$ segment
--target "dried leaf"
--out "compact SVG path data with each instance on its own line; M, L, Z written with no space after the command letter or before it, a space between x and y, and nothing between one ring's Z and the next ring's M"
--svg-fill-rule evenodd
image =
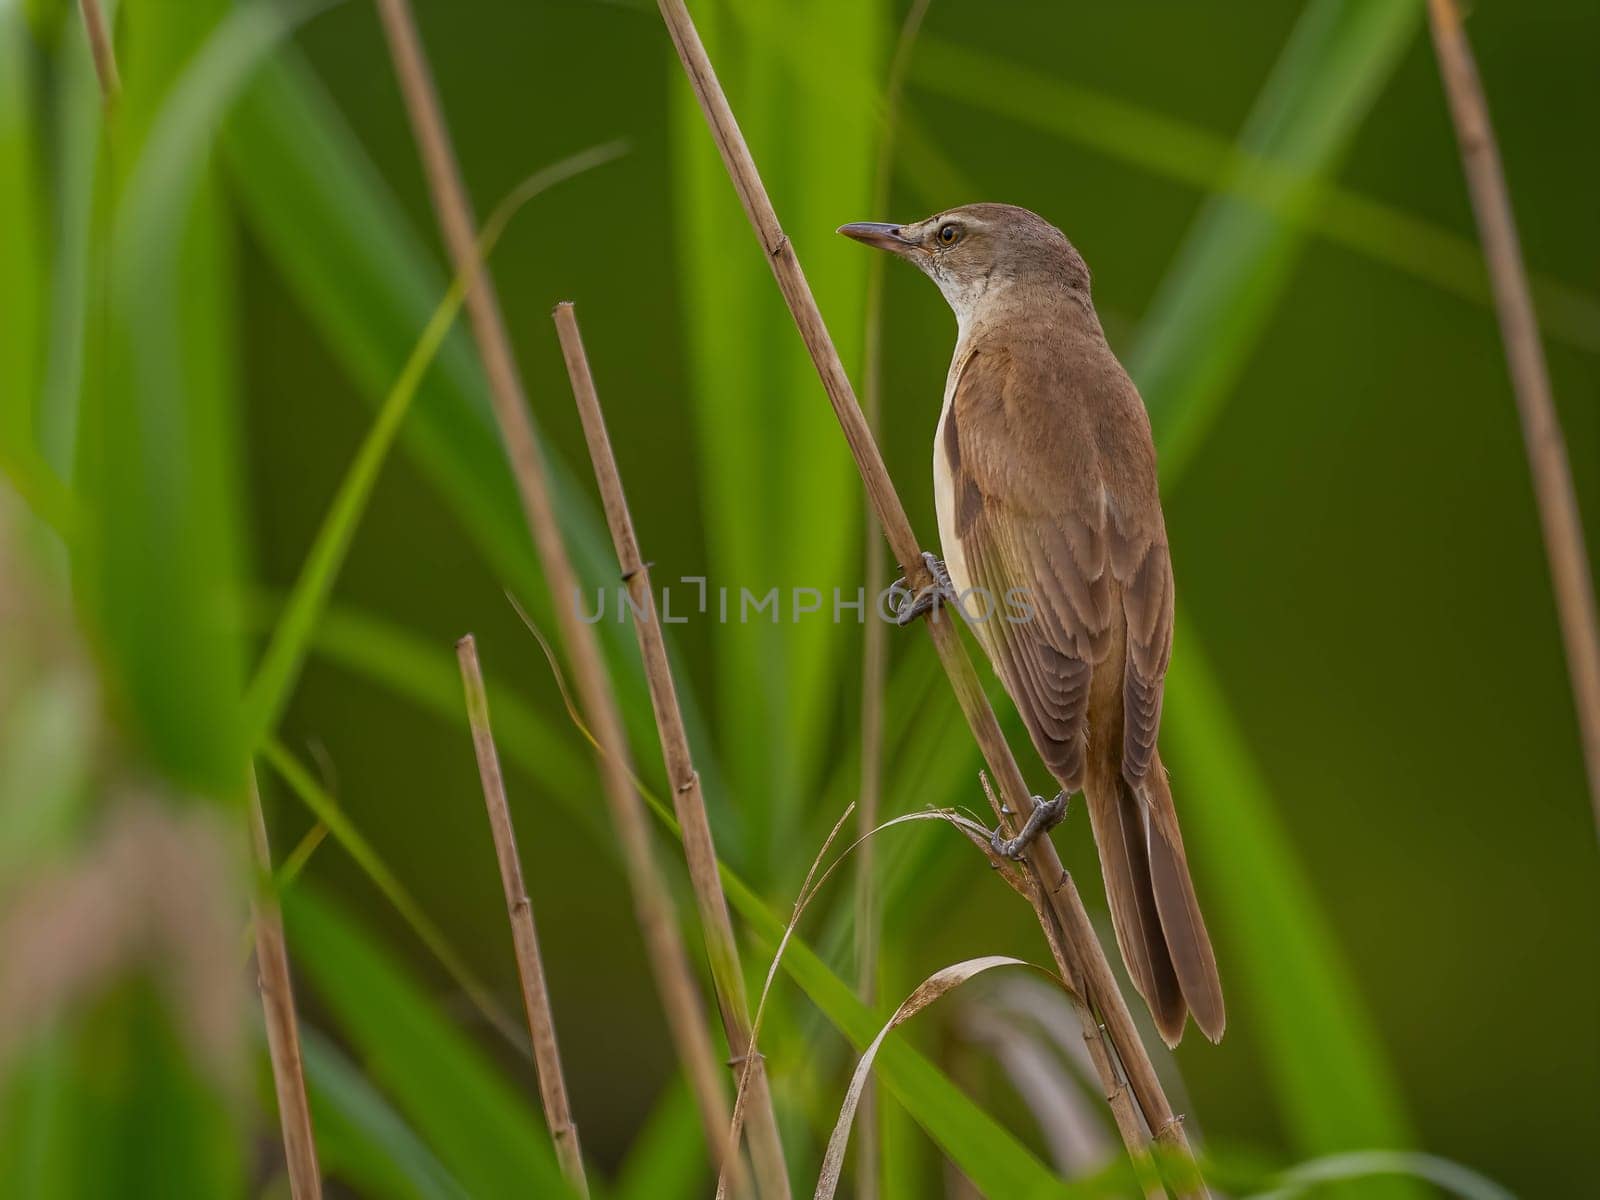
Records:
M845 810L829 834L807 873L790 919L775 951L767 973L752 1024L748 1054L739 1080L731 1123L730 1144L738 1145L752 1065L757 1060L758 1042L769 994L787 946L806 908L824 884L853 851L881 832L894 827L920 821L934 820L947 822L959 830L984 852L1010 885L1025 897L1030 896L1029 886L1015 865L995 854L990 843L989 831L978 822L952 809L932 809L904 814L881 824L855 840L818 875L820 865L856 806L852 803ZM723 1200L726 1194L726 1178L718 1178L717 1200Z
M837 1188L855 1113L874 1060L883 1042L892 1031L956 987L985 972L1004 966L1019 966L1035 971L1056 982L1066 991L1066 984L1053 974L1043 968L1009 956L984 956L966 960L943 968L927 978L901 1005L865 1051L852 1077L842 1108L830 1139L815 1194L816 1200L832 1200Z

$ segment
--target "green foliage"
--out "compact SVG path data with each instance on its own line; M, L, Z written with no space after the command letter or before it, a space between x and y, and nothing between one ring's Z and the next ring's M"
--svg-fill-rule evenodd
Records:
M1164 717L1185 825L1204 826L1191 849L1198 867L1228 908L1222 945L1248 973L1248 1007L1276 1014L1264 1023L1273 1078L1302 1152L1406 1144L1410 1136L1382 1050L1287 839L1276 831L1264 784L1222 691L1209 674L1199 633L1187 624L1178 639ZM1172 494L1187 465L1182 439L1196 438L1224 402L1235 373L1256 342L1306 231L1302 224L1241 199L1218 197L1204 210L1165 279L1157 305L1140 327L1130 363L1149 405L1162 458L1162 486ZM1285 155L1290 168L1309 181L1326 177L1415 28L1417 12L1409 7L1333 3L1314 4L1303 16L1247 126L1246 149L1259 156ZM896 781L907 794L935 804L958 803L970 788L976 765L958 713L946 703L916 721L893 762L906 764ZM929 859L903 856L886 862L888 909L915 927L914 889L925 889ZM919 694L905 667L892 695Z
M515 1031L515 1024L443 934L431 917L424 911L372 845L303 766L275 739L270 739L260 748L263 757L344 849L484 1015L502 1032Z
M28 42L22 35L22 13L13 5L0 9L0 325L8 334L0 343L0 395L23 398L32 397L40 370L39 353L43 320L42 227L39 150L36 144L39 116L34 106L34 82ZM0 408L0 461L13 462L33 447L31 403L9 403Z
M750 807L759 875L787 879L798 867L789 851L795 832L805 826L838 674L840 642L828 620L789 620L797 589L851 577L859 546L859 486L834 418L818 394L815 374L743 215L698 105L681 77L670 82L682 333L689 347L691 408L700 456L707 573L716 585L761 595L776 587L783 624L758 616L722 625L716 653L719 741L736 795L764 798ZM773 37L774 16L745 5L697 5L695 18L752 148L848 368L859 365L867 261L830 230L871 203L876 128L857 106L814 104L816 86L788 54L799 35L790 21ZM853 36L826 40L829 87L853 96L871 91L883 59L884 6L880 0L821 0L804 28L850 27Z
M693 1097L684 1081L676 1079L662 1094L624 1161L618 1175L614 1194L618 1200L685 1200L704 1195L710 1186L710 1169Z
M442 1017L437 1006L373 936L308 887L296 887L285 898L286 929L308 983L355 1049L367 1076L387 1093L469 1195L476 1197L565 1196L570 1194L555 1162L549 1138L533 1108L456 1025Z
M393 387L389 391L329 509L286 606L277 623L245 697L248 744L254 746L275 726L303 663L305 647L324 609L389 449L402 425L417 388L462 304L464 289L458 278L434 312Z
M375 402L387 397L447 285L359 143L298 56L286 54L266 68L229 119L225 144L246 219L330 347L364 392ZM402 442L479 548L491 570L545 626L553 626L552 602L537 565L510 470L493 422L485 380L469 339L458 329L444 335L431 375L417 381L417 402L401 431ZM608 581L615 577L615 560L597 510L576 485L560 455L546 452L550 481L575 563L583 579ZM629 630L608 622L601 627L616 667L637 686L619 690L631 731L654 737ZM690 694L685 712L694 733L696 709Z
M228 1200L246 1195L241 1135L244 1114L236 1088L223 1087L217 1076L196 1071L189 1048L179 1040L156 979L130 979L36 1039L10 1076L0 1136L0 1177L17 1200L115 1200L137 1196L170 1196L180 1200Z
M483 982L477 943L504 956L503 920L490 858L463 876L456 840L482 856L480 813L449 639L507 585L542 627L554 627L470 338L451 326L412 147L369 12L348 5L289 50L281 42L309 9L262 0L110 4L126 92L104 120L74 4L0 4L0 468L65 548L117 732L104 732L98 700L16 657L0 663L0 904L10 885L46 857L71 855L88 791L133 783L158 794L237 797L249 748L262 752L331 834L304 871L283 880L321 1162L362 1196L563 1195L506 987ZM1116 250L1125 312L1105 308L1118 343L1142 309L1129 357L1154 419L1171 517L1212 523L1205 462L1252 400L1251 370L1272 357L1328 359L1292 285L1312 237L1334 267L1324 317L1352 302L1338 293L1345 250L1393 269L1382 276L1392 314L1453 305L1400 356L1371 331L1349 358L1353 378L1405 375L1420 414L1448 377L1454 423L1485 431L1424 456L1440 431L1394 414L1375 430L1318 421L1281 396L1284 423L1380 469L1392 441L1405 459L1403 507L1427 490L1490 495L1510 515L1500 531L1473 525L1499 585L1460 694L1501 698L1494 735L1521 753L1506 846L1440 829L1407 760L1396 780L1373 780L1395 823L1338 845L1336 865L1307 836L1315 764L1285 761L1241 682L1275 651L1220 653L1225 632L1184 612L1170 680L1164 746L1216 936L1234 1022L1222 1050L1185 1045L1193 1107L1213 1146L1244 1135L1264 1145L1249 1170L1218 1159L1219 1186L1415 1195L1414 1179L1482 1198L1502 1194L1474 1171L1400 1148L1412 1142L1411 1111L1432 1143L1556 1194L1587 1194L1568 1110L1586 1112L1582 1083L1542 1081L1548 1129L1447 1096L1467 1072L1483 1088L1526 1088L1526 1062L1581 1061L1593 1031L1555 1019L1501 1047L1485 1031L1527 1012L1528 992L1482 975L1482 945L1519 981L1564 953L1570 976L1536 998L1542 1013L1588 993L1591 895L1567 881L1543 908L1448 932L1396 982L1345 957L1369 931L1361 889L1398 842L1410 873L1432 840L1493 883L1516 850L1555 876L1559 847L1524 833L1570 797L1549 784L1568 747L1540 567L1480 266L1442 127L1399 123L1376 131L1449 168L1445 195L1408 195L1425 170L1345 180L1341 165L1381 96L1442 119L1418 3L1310 0L1234 139L1237 115L1290 21L1267 5L1218 46L1217 86L1242 89L1239 110L1109 67L1099 84L1082 48L1110 12L935 5L910 81L915 87L897 169L930 207L1023 179ZM848 589L859 561L859 485L697 110L651 15L613 6L536 5L536 37L518 5L465 22L419 7L468 178L488 193L573 145L612 136L618 112L639 149L634 193L508 236L499 270L510 323L525 329L574 276L593 289L597 346L629 311L627 354L596 361L642 530L674 564L734 590L836 583ZM683 1084L655 1049L589 752L532 652L490 664L499 744L534 819L521 827L531 889L566 902L543 924L586 1146L622 1197L698 1195L710 1176ZM0 1086L0 1180L18 1197L246 1194L247 1146L272 1142L271 1106L248 1110L229 1085L195 1066L164 1008L163 981L134 974L29 1034ZM807 844L854 797L855 636L824 619L671 631L731 903L754 973L780 936ZM867 256L831 235L868 211L887 34L901 6L818 0L785 8L698 0L692 7L846 361L858 365ZM988 1195L1064 1195L1013 1096L979 1076L952 1083L929 1046L896 1035L880 1056L889 1198L931 1193L947 1158ZM805 941L791 941L765 1046L802 1193L855 1054L884 1014L857 1001L846 979L852 914L847 903L818 913ZM880 856L890 983L996 943L1038 958L1036 931L956 838L887 839ZM921 641L899 645L887 711L887 808L974 804L977 760ZM926 293L898 309L884 448L915 510L948 329ZM615 580L548 346L521 344L570 545L590 586ZM1526 141L1508 146L1535 266L1585 260L1564 204L1578 169ZM1562 394L1583 394L1600 344L1595 297L1536 271ZM1540 79L1494 78L1535 42L1510 10L1481 15L1512 34L1484 62L1498 114L1528 127L1552 100ZM655 733L629 629L600 626L643 774L655 776ZM350 462L338 406L281 380L320 380L320 345L379 413ZM1431 972L1472 961L1474 993L1409 1024L1374 998L1437 985ZM359 875L418 934L392 950L333 897ZM345 478L308 555L287 478ZM496 1041L400 958L429 956L498 1029ZM1396 624L1394 653L1339 639L1340 654L1420 662L1419 626ZM1379 745L1391 733L1356 705L1326 740ZM1329 489L1349 526L1361 520L1364 481L1346 461ZM360 560L393 546L398 522L427 582ZM1438 679L1407 675L1451 721L1495 700L1458 701ZM256 683L246 688L239 611L267 635ZM286 747L327 738L326 787ZM282 603L239 603L257 558ZM1374 574L1418 609L1438 597L1395 571ZM1150 299L1167 242L1206 198ZM1590 445L1595 417L1568 412L1574 446ZM1117 1162L1076 1190L1116 1188ZM228 186L209 167L221 126Z
M446 287L445 275L429 264L417 238L359 145L299 57L291 54L268 66L229 119L225 147L246 218L321 333L365 391L376 400L387 394ZM465 336L457 331L445 339L433 377L422 382L415 412L401 435L441 495L455 506L495 571L521 594L537 598L542 591L521 522L514 485L497 443L481 373Z
M133 5L141 35L127 59L116 140L122 174L105 178L106 206L116 213L106 272L103 368L85 405L83 487L92 521L82 526L58 497L59 480L39 438L62 425L32 421L48 363L52 398L77 407L40 333L45 284L22 273L37 270L43 240L21 197L47 194L19 143L6 138L8 225L38 242L10 261L8 317L25 335L5 380L3 459L38 513L68 539L118 703L144 757L178 787L221 802L236 797L242 762L237 736L237 649L230 619L238 550L229 301L233 294L222 212L204 171L211 119L237 81L289 28L281 13L257 8L220 24L205 6ZM89 1197L139 1195L222 1198L244 1194L243 1113L223 1065L197 1062L174 1026L171 987L141 965L87 998L76 997L71 967L63 980L43 979L44 988L73 1000L27 1048L7 1086L8 1113L23 1115L4 1141L8 1181L25 1195ZM71 273L58 289L51 349L76 358L90 293ZM1 117L14 115L33 79L18 67L32 48L20 41L10 5L0 35L0 54L9 59ZM69 141L62 153L64 187L80 204L66 211L67 243L82 238L91 203L84 193L82 147ZM85 912L70 933L85 944L63 958L89 957L92 980L96 940L116 941L105 914ZM5 584L20 597L36 586L13 543ZM81 136L69 98L62 128ZM81 691L67 702L86 707Z
M321 1164L329 1176L345 1181L365 1195L394 1197L398 1200L467 1200L469 1194L449 1174L414 1131L361 1072L333 1043L314 1029L302 1025L301 1035L306 1075Z
M310 647L314 653L420 706L445 722L466 726L458 667L446 651L367 613L343 605L325 609L312 635ZM569 725L555 727L520 695L490 674L486 679L497 738L527 768L549 784L552 794L569 801L568 819L590 837L594 848L601 853L614 853L614 842L602 811L583 797L586 768L579 739Z
M1185 654L1175 657L1168 681L1171 713L1182 714L1167 722L1171 770L1192 800L1185 806L1185 827L1194 859L1204 865L1207 894L1217 898L1226 947L1235 947L1243 979L1243 1009L1265 1047L1281 1115L1303 1152L1404 1145L1409 1139L1407 1123L1378 1039L1309 885L1291 866L1295 854L1277 819L1268 792L1189 624L1178 628ZM1389 1185L1369 1184L1372 1194Z
M244 699L250 745L254 746L275 725L304 659L308 641L329 598L383 464L420 385L450 329L470 287L466 273L459 273L435 308L393 386L389 390L330 507ZM617 155L617 147L597 147L529 177L493 214L479 239L478 262L485 262L511 217L547 187Z
M1202 642L1190 624L1182 624L1169 682L1168 733L1188 824L1207 827L1197 861L1229 905L1224 945L1234 948L1251 981L1247 1004L1265 1015L1266 1047L1283 1112L1303 1153L1408 1144L1410 1138L1397 1090L1362 1004L1297 863L1293 845L1277 831L1261 778L1220 687L1210 676ZM1305 232L1302 225L1236 198L1218 196L1209 202L1185 240L1140 329L1129 365L1147 401L1162 460L1163 487L1170 496L1280 299ZM1420 22L1419 5L1316 0L1301 16L1240 136L1243 150L1276 160L1307 182L1329 177ZM1405 1186L1368 1184L1372 1194L1411 1194ZM1289 214L1304 209L1304 186L1288 202Z
M1175 115L1163 113L1057 75L1033 70L955 41L929 36L919 44L914 81L929 92L958 100L1210 194L1234 198L1284 224L1324 238L1487 307L1493 305L1481 254L1474 240L1370 196L1333 183L1334 171L1302 169L1317 157L1312 142L1284 135L1270 136L1264 123L1235 141ZM1386 75L1403 40L1420 22L1420 3L1395 3L1345 9L1348 46L1373 53L1365 61L1323 39L1315 51L1321 65L1307 69L1335 86L1334 94L1317 100L1332 126L1316 132L1343 141L1352 131L1347 122L1374 97L1361 91L1360 81ZM1548 334L1590 351L1600 348L1600 305L1593 296L1537 272L1529 279ZM932 185L942 167L915 155L908 166L919 192L934 198L940 189ZM1279 78L1294 79L1286 64ZM1304 114L1315 119L1318 109L1307 107Z
M99 329L91 306L95 295L91 272L99 272L109 231L111 189L105 185L99 86L81 34L62 38L51 65L56 79L54 120L47 125L54 160L53 220L49 240L48 336L44 350L44 375L35 407L38 452L60 478L71 478L78 433L81 394L92 355L90 343L91 331ZM107 13L114 17L118 6L107 4Z
M258 5L239 10L196 52L215 19L203 7L135 6L129 16L141 33L129 58L118 136L121 152L139 151L117 207L110 261L108 354L102 389L89 408L85 486L93 502L94 524L84 532L82 572L125 707L155 761L181 785L220 800L239 797L244 744L237 700L242 683L239 645L230 623L239 567L238 484L228 253L220 208L204 170L218 115L257 64L293 27L288 10ZM171 73L189 64L175 84Z
M897 1037L886 1044L878 1059L878 1072L886 1087L974 1181L990 1181L992 1195L1050 1195L1054 1181L1034 1156L944 1077L934 1065ZM281 747L269 744L268 759L340 840L457 978L462 979L458 958L427 918L419 912L367 841L330 803L327 797ZM781 966L837 1030L855 1046L863 1049L877 1032L879 1020L800 938L791 938ZM723 884L732 911L746 922L763 953L775 952L784 927L755 890L723 865ZM505 704L495 700L497 742L508 760L536 764L535 751L519 735L527 726L523 718L504 719ZM652 813L676 835L677 829L670 811L657 797L646 795ZM347 630L361 624L347 613L341 622ZM414 662L422 658L420 646L406 656ZM464 724L466 715L459 705L451 711ZM402 636L390 633L390 644L399 644ZM471 991L479 987L469 979L465 985ZM581 798L572 794L570 803L581 804ZM413 694L426 693L413 685Z
M1316 0L1305 10L1239 136L1242 151L1277 163L1283 173L1275 183L1284 216L1228 195L1210 199L1175 259L1142 324L1139 341L1127 364L1145 397L1159 435L1164 487L1169 487L1199 447L1283 291L1303 238L1304 215L1315 197L1314 185L1336 171L1354 134L1421 24L1421 4L1380 0Z

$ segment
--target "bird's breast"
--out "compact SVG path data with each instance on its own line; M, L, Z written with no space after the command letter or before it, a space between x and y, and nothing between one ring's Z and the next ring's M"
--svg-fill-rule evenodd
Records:
M946 424L953 419L953 401L964 358L959 351L947 383L943 404L933 443L934 494L942 557L958 595L974 586L964 556L956 518L956 489L947 449Z

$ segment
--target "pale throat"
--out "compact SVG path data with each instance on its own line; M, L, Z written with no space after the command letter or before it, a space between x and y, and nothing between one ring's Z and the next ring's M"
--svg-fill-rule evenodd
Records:
M939 288L957 318L959 333L958 342L963 341L982 310L996 299L1013 280L1008 276L1003 276L992 268L982 275L971 276L941 271L928 271L930 276Z

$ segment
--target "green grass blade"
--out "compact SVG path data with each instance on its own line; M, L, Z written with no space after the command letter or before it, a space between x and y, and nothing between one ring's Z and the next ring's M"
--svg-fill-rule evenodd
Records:
M5 1121L0 1122L0 1175L8 1200L120 1200L135 1196L201 1197L230 1200L245 1196L244 1143L233 1106L215 1076L196 1071L191 1047L177 1032L159 982L147 976L131 978L29 1041L23 1052L8 1062Z
M14 459L22 449L33 450L33 402L41 365L39 357L45 293L41 249L44 244L41 213L47 199L35 135L41 123L35 103L36 85L24 15L18 5L0 5L0 327L6 334L0 341L0 394L10 399L0 406L0 462Z
M488 1197L531 1195L559 1197L572 1195L556 1165L550 1139L535 1111L376 940L331 902L301 884L283 896L286 925L301 973L357 1052L365 1074L392 1098L469 1195Z
M1167 682L1163 752L1179 786L1185 835L1202 874L1202 892L1218 907L1217 925L1227 931L1223 947L1236 949L1229 963L1238 980L1233 989L1263 1045L1263 1062L1273 1085L1277 1113L1303 1152L1402 1146L1409 1141L1408 1126L1379 1043L1313 891L1295 864L1295 850L1277 815L1270 795L1192 629L1182 625Z
M70 1147L76 1139L73 1124L74 1100L67 1038L59 1028L44 1026L31 1031L28 1044L13 1056L0 1082L0 1108L8 1117L0 1126L0 1179L4 1179L15 1196L28 1200L66 1194L73 1172Z
M734 610L743 586L759 595L776 586L785 615L777 626L764 616L722 625L716 665L720 741L736 794L748 799L758 857L753 868L759 877L792 865L786 851L796 830L812 823L810 797L834 700L831 682L841 643L837 628L824 618L790 620L794 588L823 588L856 577L860 493L833 418L815 399L815 374L772 285L768 265L749 244L730 251L728 235L744 218L687 84L674 72L670 92L674 188L678 203L678 251L695 432L699 443L709 575L730 590ZM844 214L864 211L871 199L876 126L859 112L815 106L805 74L794 72L767 29L778 20L785 39L823 46L831 81L853 93L875 89L886 23L883 0L824 0L781 18L755 5L702 4L694 14L730 96L847 363L859 361L867 259L831 233ZM844 24L853 31L849 39L828 36Z
M470 282L465 274L458 274L428 321L344 477L316 537L245 698L248 743L254 747L276 724L305 658L309 638L329 598L380 471L422 381L462 305ZM532 175L500 204L485 224L478 243L478 263L486 262L506 225L521 208L550 186L616 157L622 151L619 144L593 147Z
M107 235L108 189L102 186L110 173L102 168L102 109L99 88L85 34L77 32L59 47L55 63L57 108L52 128L55 160L54 243L50 264L51 292L46 364L35 418L39 450L59 478L71 478L82 394L90 361L91 302L99 294L91 281L91 263L100 262ZM108 20L115 18L115 5L105 5Z
M468 1200L469 1194L448 1172L408 1124L333 1043L312 1028L302 1025L300 1035L320 1162L326 1175L350 1185L363 1195L388 1197L394 1200Z
M219 117L248 77L309 9L257 4L236 10L214 28L206 7L140 7L143 52L125 65L124 151L149 129L117 210L112 244L109 359L102 392L94 408L88 473L94 516L83 571L125 710L156 763L185 788L214 797L238 797L244 760L238 702L242 681L240 648L229 618L240 556L235 386L231 357L231 284L223 211L206 173L206 159ZM183 66L170 88L161 72Z
M1241 147L1250 154L1279 163L1288 173L1281 200L1294 222L1227 195L1209 201L1186 239L1146 315L1128 365L1143 394L1158 432L1164 486L1170 488L1209 430L1282 293L1303 241L1302 219L1315 197L1310 185L1333 174L1359 126L1420 26L1421 5L1410 0L1317 0L1304 11L1241 133Z
M1246 200L1258 210L1487 307L1493 303L1480 250L1471 239L1320 177L1304 178L1293 165L1293 147L1283 145L1270 149L1237 144L1202 127L1061 78L1046 75L964 45L926 37L915 62L913 80L925 90L957 100L1180 183ZM1600 349L1600 299L1591 293L1547 276L1531 280L1544 329L1551 335L1590 352ZM936 187L942 171L936 158L907 159L907 172L924 195L966 194ZM1391 15L1415 18L1416 8L1397 2Z
M44 369L44 337L49 290L44 272L46 221L50 200L37 133L43 124L38 104L39 81L34 68L34 52L23 12L15 5L0 6L0 331L0 433L0 468L35 515L55 530L66 532L73 522L73 504L59 477L41 455L35 426L36 398Z

